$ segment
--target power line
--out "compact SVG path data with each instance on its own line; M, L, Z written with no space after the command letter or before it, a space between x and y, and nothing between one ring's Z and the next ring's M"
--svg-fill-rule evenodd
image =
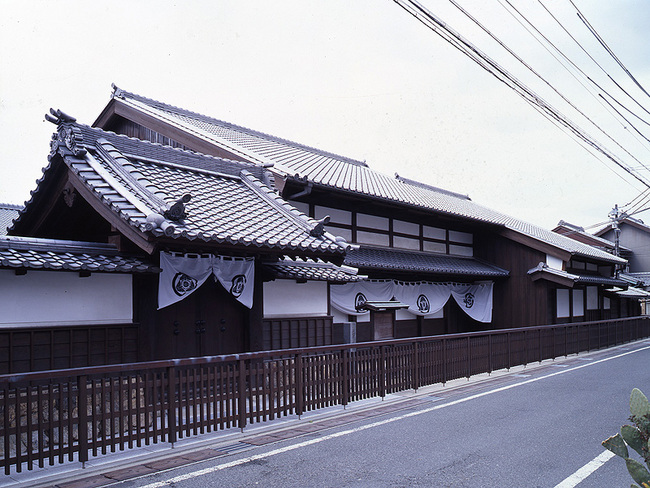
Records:
M594 36L606 51L617 63L630 78L645 95L650 97L650 95L643 87L627 68L620 60L588 21L578 8L574 3L573 0L569 0L577 12L579 19L584 23L587 28Z
M547 117L551 117L586 143L640 182L646 187L650 188L650 182L634 171L621 160L548 103L541 97L511 74L483 52L415 0L393 0L399 5L418 20L445 40L513 90L535 108Z

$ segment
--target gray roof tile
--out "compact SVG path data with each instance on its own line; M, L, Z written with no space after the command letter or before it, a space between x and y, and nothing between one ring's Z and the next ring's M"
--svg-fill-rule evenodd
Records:
M74 130L77 143L85 151L75 156L65 144L64 137L54 148L56 153L62 155L65 162L94 193L99 199L122 219L140 231L178 239L195 240L285 251L336 254L342 255L349 245L329 234L317 236L309 234L317 223L288 204L263 183L263 169L253 164L230 161L137 140L75 123L59 123L59 133ZM185 194L191 194L192 198L186 205L187 217L174 223L159 216ZM45 170L36 193L47 177L51 164ZM29 211L32 198L23 212Z
M445 275L452 277L492 278L506 277L510 273L503 269L471 257L465 257L401 250L380 248L360 247L359 249L349 250L343 264L363 269L395 271L409 271L428 274Z
M0 236L6 235L8 229L12 224L13 220L17 218L19 214L23 207L19 205L8 204L0 203Z
M356 269L345 266L337 266L331 263L324 262L320 260L316 261L311 260L303 261L288 259L288 258L277 262L269 263L263 263L277 279L283 279L310 280L340 283L362 281L368 277L358 274Z
M108 244L8 236L1 236L0 241L0 267L6 268L52 270L86 271L97 272L142 273L159 273L159 268L139 258L127 256L119 254L115 246Z
M261 164L274 163L274 170L286 176L310 181L320 186L357 194L466 219L488 223L504 227L572 254L609 262L625 263L625 260L551 231L490 209L473 202L467 197L399 177L394 178L370 169L365 163L340 156L189 111L115 88L113 97L138 110L192 133L217 146L225 148L247 160Z

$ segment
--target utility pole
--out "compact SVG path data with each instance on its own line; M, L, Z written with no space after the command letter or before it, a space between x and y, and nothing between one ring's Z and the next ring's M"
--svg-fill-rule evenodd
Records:
M619 209L617 203L608 215L611 221L611 226L614 232L614 255L620 258L620 226L619 224L623 217L624 213L621 213ZM616 264L615 269L615 275L618 279L620 272L620 266Z

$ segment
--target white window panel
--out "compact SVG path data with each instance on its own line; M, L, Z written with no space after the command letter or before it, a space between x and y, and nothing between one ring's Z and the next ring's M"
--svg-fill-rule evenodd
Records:
M351 225L351 218L352 212L333 208L320 206L316 205L314 211L315 219L319 220L329 215L330 217L330 222L335 223L342 224Z
M611 308L611 304L610 299L609 297L604 297L603 300L603 309L608 310Z
M447 250L446 248L446 244L445 243L425 241L423 243L423 250L425 251L445 254Z
M397 236L393 236L393 247L396 248L415 250L420 250L420 244L419 240Z
M386 234L380 234L369 232L361 231L357 231L357 243L362 244L366 244L382 246L389 246L389 236Z
M589 286L586 288L587 294L587 310L599 310L598 291L598 286Z
M360 213L357 213L357 226L381 230L389 230L389 218Z
M557 318L568 318L570 315L569 289L556 289L557 301Z
M584 290L573 290L573 317L584 317Z
M449 230L449 238L450 242L462 243L467 244L473 244L473 234L464 232Z
M415 236L419 236L419 225L415 223L394 219L393 222L393 231L399 233L411 235Z
M424 225L423 228L423 233L424 237L436 239L445 240L446 238L446 230L439 228Z

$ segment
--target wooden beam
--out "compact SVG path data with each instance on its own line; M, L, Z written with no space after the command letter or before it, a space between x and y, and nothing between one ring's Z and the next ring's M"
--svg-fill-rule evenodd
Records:
M538 240L533 238L509 229L503 229L500 233L503 237L519 243L531 248L545 253L563 260L564 261L569 261L573 255L569 252L558 248L549 244L541 242Z
M149 254L152 254L156 247L156 243L150 241L140 232L124 221L105 205L95 193L91 191L79 177L69 169L68 176L69 180L82 198L103 218L114 227L123 235L137 246Z

